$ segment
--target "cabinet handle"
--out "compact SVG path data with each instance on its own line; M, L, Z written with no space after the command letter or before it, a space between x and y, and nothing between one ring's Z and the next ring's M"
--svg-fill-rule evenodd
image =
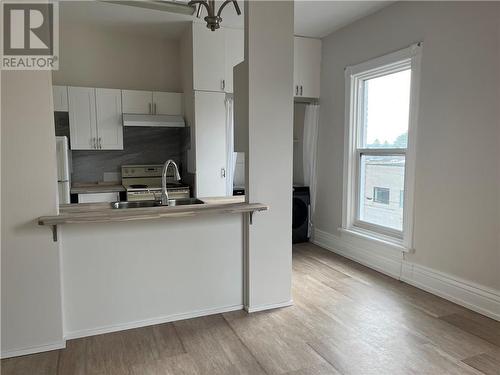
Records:
M225 168L221 168L221 177L224 178L226 177L226 172Z
M153 110L155 115L157 114L157 106L155 102L153 105L154 110L153 108Z
M90 147L93 148L94 148L94 139L92 136L89 140L90 144Z
M303 93L303 87L301 84L300 89L300 94L302 97Z
M148 104L149 108L149 114L152 114L152 104L150 103Z
M225 81L224 78L221 82L221 85L223 91L225 88Z
M298 96L298 85L296 85L295 95Z
M101 137L99 137L98 142L98 148L101 149L102 149L102 141Z

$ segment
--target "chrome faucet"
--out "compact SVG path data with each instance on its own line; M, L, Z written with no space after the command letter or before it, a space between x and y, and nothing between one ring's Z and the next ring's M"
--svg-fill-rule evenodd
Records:
M167 171L170 165L172 164L174 168L174 178L177 182L181 179L177 165L173 160L169 159L165 163L163 167L162 176L162 183L161 204L169 206L168 201L169 201L167 187L166 179L167 177Z

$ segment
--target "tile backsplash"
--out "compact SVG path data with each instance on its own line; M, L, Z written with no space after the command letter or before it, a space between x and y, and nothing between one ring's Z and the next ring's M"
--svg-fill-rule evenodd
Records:
M189 145L189 128L166 128L144 127L124 127L124 150L72 150L72 182L96 182L104 180L104 173L108 176L115 174L121 179L120 172L121 165L130 164L162 164L169 159L173 159L179 164L179 168L184 172L186 164L186 152ZM69 136L68 113L56 112L55 117L56 136Z

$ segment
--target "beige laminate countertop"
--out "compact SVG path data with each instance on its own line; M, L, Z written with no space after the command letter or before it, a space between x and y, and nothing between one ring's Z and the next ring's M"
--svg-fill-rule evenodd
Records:
M206 203L202 204L176 206L165 206L142 208L112 209L110 203L98 203L76 204L61 205L59 215L43 216L38 218L39 225L47 225L54 226L64 224L89 223L114 222L140 220L149 220L163 218L182 217L193 216L212 213L252 213L258 211L265 211L269 209L267 205L256 203L245 203L242 196L236 197L202 198L200 199Z

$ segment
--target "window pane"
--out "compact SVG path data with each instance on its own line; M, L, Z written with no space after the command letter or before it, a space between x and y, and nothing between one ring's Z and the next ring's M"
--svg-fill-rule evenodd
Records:
M408 69L403 71L363 81L363 96L362 100L363 116L362 124L363 128L363 134L361 146L365 148L406 148L407 144L409 117L411 71L412 70Z
M403 205L401 199L404 193L405 155L380 156L368 155L361 155L360 178L360 190L359 220L402 231L403 225Z
M390 196L390 189L388 188L374 187L373 200L377 203L389 204Z

